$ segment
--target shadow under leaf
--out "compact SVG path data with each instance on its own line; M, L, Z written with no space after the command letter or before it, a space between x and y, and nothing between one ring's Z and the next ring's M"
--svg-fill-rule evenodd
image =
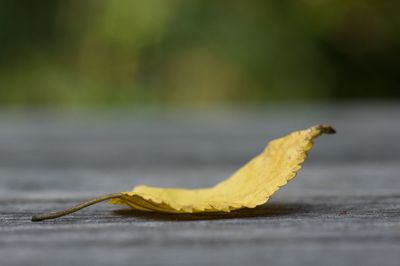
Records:
M272 217L288 216L304 214L309 212L312 208L310 204L290 203L269 203L252 209L248 208L233 211L229 213L221 212L190 213L167 213L149 212L130 209L114 210L115 215L153 220L170 221L179 221L202 220L234 219L243 218Z

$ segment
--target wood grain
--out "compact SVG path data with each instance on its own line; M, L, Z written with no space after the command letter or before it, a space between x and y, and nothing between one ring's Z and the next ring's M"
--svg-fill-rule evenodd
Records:
M400 104L359 104L353 105L307 106L220 110L197 113L174 111L155 113L94 112L59 114L46 111L19 112L3 110L0 114L0 265L7 265L271 265L398 265L400 259L400 143L397 139L400 135ZM64 208L80 201L100 194L127 190L140 183L164 186L207 187L223 179L264 146L265 142L288 132L315 124L330 122L338 131L338 135L319 139L303 169L293 181L274 196L270 203L253 210L242 210L231 214L203 215L174 215L141 213L102 204L56 220L34 223L30 221L32 214Z

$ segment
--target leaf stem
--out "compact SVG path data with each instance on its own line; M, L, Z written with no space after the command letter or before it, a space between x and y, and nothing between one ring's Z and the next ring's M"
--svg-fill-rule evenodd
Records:
M79 210L98 203L104 201L116 198L120 198L122 195L122 193L111 193L113 194L108 194L89 200L76 205L70 208L65 209L60 211L52 212L44 214L34 215L31 220L34 222L39 221L50 219L54 219L60 217L73 213Z

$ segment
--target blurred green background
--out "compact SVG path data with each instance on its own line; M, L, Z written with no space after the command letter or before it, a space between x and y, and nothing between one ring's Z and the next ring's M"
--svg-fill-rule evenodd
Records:
M241 104L265 104L284 101L297 102L400 98L400 1L297 0L254 1L160 0L132 1L126 0L0 0L0 105L5 106L49 106L67 108L78 106L195 106Z

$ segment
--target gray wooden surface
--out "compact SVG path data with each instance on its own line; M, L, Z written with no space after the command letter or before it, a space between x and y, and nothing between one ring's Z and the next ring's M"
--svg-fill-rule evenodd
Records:
M260 108L235 108L202 112L175 110L150 110L131 113L122 111L72 112L62 114L49 111L0 111L0 265L294 265L400 265L400 113L400 103L378 104L357 104L298 106L280 106ZM246 210L224 215L183 215L179 216L140 213L104 204L94 206L69 216L55 220L35 223L29 221L32 214L59 209L96 195L129 189L138 184L187 187L192 188L210 186L223 179L262 149L267 141L285 134L318 123L331 123L338 131L337 135L320 137L302 170L296 178L274 195L269 203L254 210Z

